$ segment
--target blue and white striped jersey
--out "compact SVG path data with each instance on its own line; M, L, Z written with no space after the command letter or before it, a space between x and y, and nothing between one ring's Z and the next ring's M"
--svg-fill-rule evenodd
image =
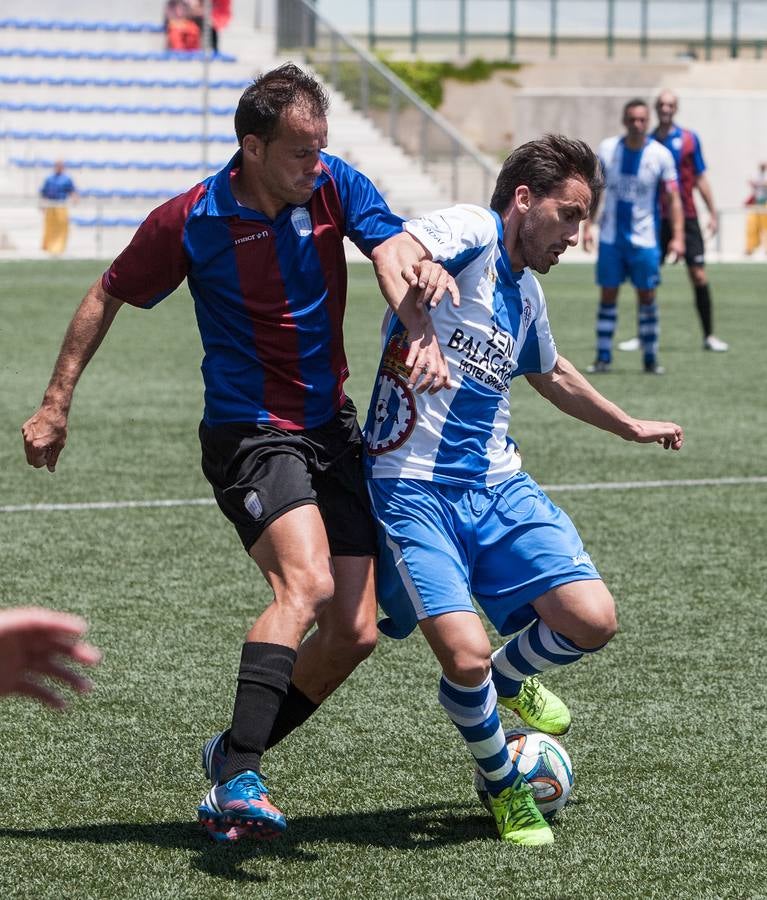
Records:
M460 205L406 222L404 226L456 278L462 304L456 309L447 297L431 314L434 328L450 367L454 388L431 395L408 390L405 363L408 347L407 332L398 318L391 314L385 323L384 350L365 427L368 476L375 478L410 478L477 487L491 486L505 480L521 468L521 459L513 440L507 435L510 417L509 390L513 376L551 371L557 359L542 289L529 270L514 273L503 241L502 223L496 213L476 206Z
M660 197L667 185L675 186L677 182L676 166L672 155L668 149L657 141L648 138L640 150L628 149L622 136L615 136L603 140L598 149L598 154L606 181L602 213L600 219L600 242L650 248L658 246L657 228L660 212Z

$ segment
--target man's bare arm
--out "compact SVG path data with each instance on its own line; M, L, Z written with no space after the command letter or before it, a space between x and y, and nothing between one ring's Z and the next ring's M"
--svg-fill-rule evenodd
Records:
M382 294L391 308L407 328L410 341L410 349L406 363L411 372L409 387L417 386L418 391L428 390L432 393L451 386L447 364L436 339L427 307L435 305L445 293L450 293L454 303L458 303L458 291L454 281L442 267L431 261L430 253L411 235L404 231L377 246L371 255Z
M542 395L562 411L573 417L632 442L661 444L667 449L680 450L683 444L684 437L682 428L672 422L635 419L619 407L600 394L582 374L564 357L559 356L553 369L549 373L526 375L528 382Z
M718 216L715 208L711 186L705 173L699 174L696 180L696 187L704 201L709 214L708 232L712 236L716 234L718 230Z
M684 219L683 209L680 195L678 190L674 187L670 190L667 186L666 191L666 195L669 206L669 216L672 232L672 236L668 246L668 253L672 262L677 262L684 258L685 250Z
M49 383L39 410L22 425L22 431L27 462L36 468L47 467L52 473L66 441L68 416L75 387L83 371L103 340L123 302L106 293L99 278L89 289L69 324Z

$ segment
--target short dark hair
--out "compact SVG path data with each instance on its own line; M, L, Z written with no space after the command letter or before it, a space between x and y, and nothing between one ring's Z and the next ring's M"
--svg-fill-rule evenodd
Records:
M304 107L312 115L318 117L326 115L329 105L328 95L323 86L313 77L291 62L258 76L241 95L234 118L235 133L241 147L245 135L252 134L267 142L273 138L283 111L293 107Z
M624 119L629 109L639 106L642 106L649 110L649 104L645 100L641 98L635 97L624 104L622 115Z
M547 134L543 138L526 143L515 149L505 160L498 176L490 205L495 212L505 212L518 186L527 185L536 197L551 195L569 178L580 178L586 183L592 194L590 214L596 211L604 184L598 158L585 142L568 138L562 135Z

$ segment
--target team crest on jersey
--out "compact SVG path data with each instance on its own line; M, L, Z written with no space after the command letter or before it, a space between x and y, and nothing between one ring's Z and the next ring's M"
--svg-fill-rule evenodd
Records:
M523 314L523 320L525 328L529 327L532 316L532 308L530 303L527 298L523 298L524 305Z
M392 335L385 350L378 382L377 397L374 410L372 427L367 436L367 450L372 455L379 455L397 449L407 440L415 427L417 415L414 397L407 385L408 370L405 363L409 348L406 331Z
M297 234L301 237L309 236L312 232L312 225L309 213L304 207L296 207L291 214L291 222Z
M382 370L379 377L377 398L373 414L373 423L367 438L368 453L375 456L395 450L404 444L412 432L416 422L416 412L413 394L402 379L391 371Z

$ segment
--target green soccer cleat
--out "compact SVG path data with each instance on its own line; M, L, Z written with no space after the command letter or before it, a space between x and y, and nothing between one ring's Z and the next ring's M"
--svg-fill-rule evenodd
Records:
M542 685L537 676L529 676L522 684L520 692L513 698L498 697L498 703L507 708L516 712L528 726L542 732L553 735L561 735L567 732L571 723L571 715L565 703L552 692Z
M487 795L490 809L494 816L501 841L524 846L539 846L554 843L554 837L552 831L535 804L532 787L520 778L514 786L506 788L497 796Z

